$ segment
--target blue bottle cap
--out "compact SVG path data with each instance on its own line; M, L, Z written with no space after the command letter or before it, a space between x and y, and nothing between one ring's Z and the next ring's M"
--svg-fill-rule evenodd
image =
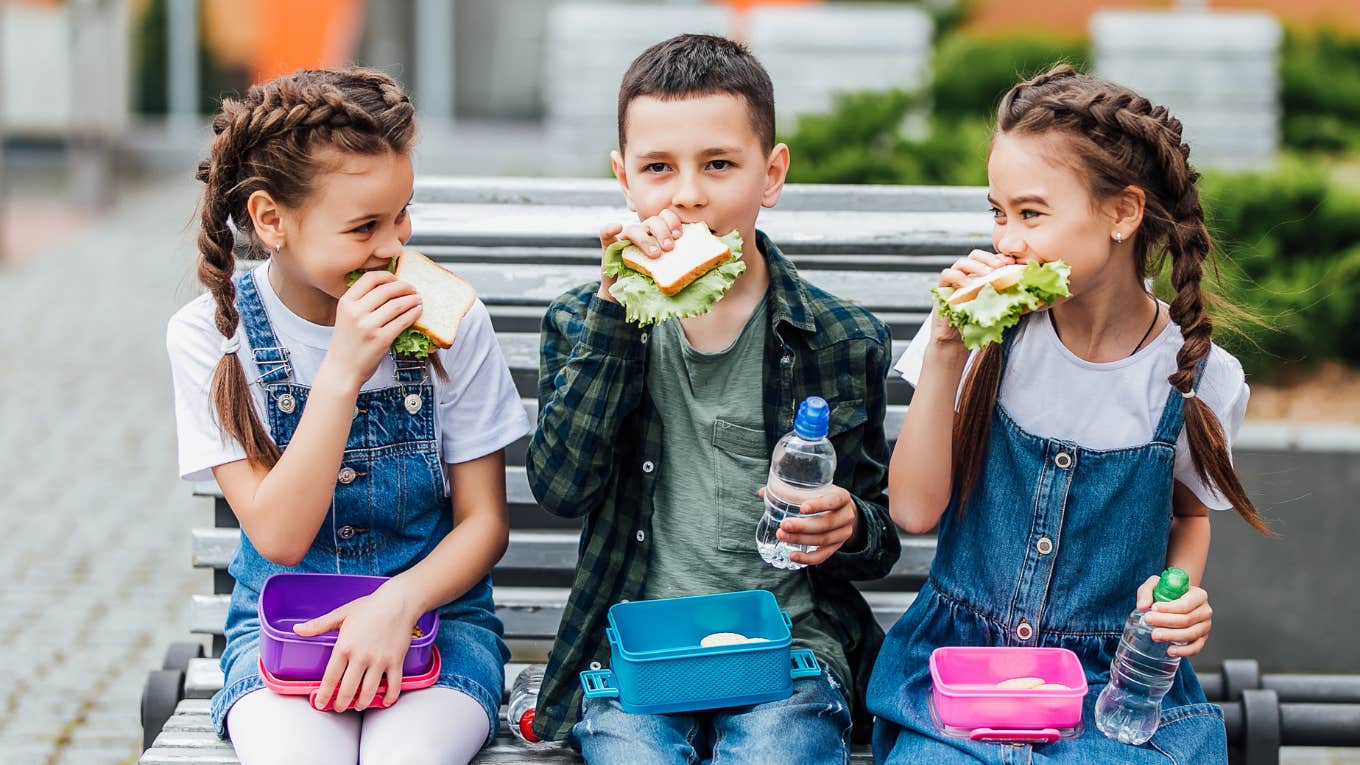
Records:
M814 440L824 438L828 432L829 412L829 406L823 398L816 396L811 396L801 403L794 424L794 431L800 437L806 440Z

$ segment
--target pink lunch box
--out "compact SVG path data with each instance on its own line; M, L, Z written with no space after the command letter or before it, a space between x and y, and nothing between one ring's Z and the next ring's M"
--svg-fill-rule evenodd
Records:
M1088 689L1085 674L1075 653L1063 648L990 647L941 647L932 652L930 663L933 686L931 704L936 721L946 732L979 740L1028 741L1052 741L1079 730L1082 720L1082 703ZM1046 683L1067 686L1062 689L1000 689L998 683L1019 677L1038 677Z

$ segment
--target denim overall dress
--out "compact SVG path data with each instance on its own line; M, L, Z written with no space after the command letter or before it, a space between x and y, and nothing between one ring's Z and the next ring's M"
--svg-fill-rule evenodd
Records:
M1226 735L1220 707L1208 703L1189 662L1182 662L1162 705L1160 727L1147 744L1135 747L1106 738L1093 723L1094 700L1109 680L1110 664L1140 584L1164 568L1170 528L1175 445L1182 426L1183 396L1168 385L1168 397L1151 443L1133 447L1095 451L1066 441L1036 436L1021 429L998 402L993 415L983 473L965 513L959 515L955 500L940 521L937 550L926 585L885 638L867 692L869 710L877 717L873 739L874 759L878 763L1033 762L1106 763L1227 763ZM1047 744L980 743L946 736L933 723L928 705L932 684L928 661L932 650L941 646L1049 646L1070 649L1080 658L1090 690L1083 705L1083 735ZM1013 328L1003 342L1007 359L1016 332Z
M395 385L360 392L331 507L302 562L291 568L270 562L256 550L243 532L229 571L235 579L225 630L226 646L220 663L226 680L212 701L211 716L218 736L225 736L227 710L243 695L264 688L258 669L259 621L257 607L259 592L267 576L285 571L395 576L423 559L452 530L453 522L435 430L436 405L425 362L396 358ZM502 639L503 628L494 611L489 573L456 601L441 606L436 645L443 661L437 684L462 691L482 704L490 721L489 739L495 735L503 684L503 667L510 654ZM285 451L302 415L309 389L292 381L288 350L280 345L259 295L254 272L236 277L237 305L267 396L268 428L279 449Z

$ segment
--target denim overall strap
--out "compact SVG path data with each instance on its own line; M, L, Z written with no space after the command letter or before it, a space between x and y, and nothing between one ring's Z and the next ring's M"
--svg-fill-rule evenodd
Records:
M237 290L236 306L243 322L256 365L260 373L257 381L267 385L290 381L292 373L288 351L277 339L258 291L255 270L237 276L234 280Z
M419 384L428 380L428 361L395 353L391 353L394 363L394 380L401 385Z
M1185 396L1178 390L1173 387L1170 391L1159 422L1155 431L1154 441L1174 446L1178 440L1183 424L1183 411ZM1195 373L1192 390L1198 391L1207 362L1207 358L1198 363Z

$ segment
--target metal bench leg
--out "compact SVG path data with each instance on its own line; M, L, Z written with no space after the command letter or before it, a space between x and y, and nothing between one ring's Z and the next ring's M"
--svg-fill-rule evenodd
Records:
M1279 752L1281 744L1280 707L1277 695L1273 690L1250 689L1242 691L1242 705L1245 734L1242 749L1244 757L1244 765L1279 765Z
M140 717L143 730L143 751L149 749L168 719L172 716L179 701L185 697L184 684L189 660L204 656L201 643L179 642L168 646L161 669L150 671L143 690Z

